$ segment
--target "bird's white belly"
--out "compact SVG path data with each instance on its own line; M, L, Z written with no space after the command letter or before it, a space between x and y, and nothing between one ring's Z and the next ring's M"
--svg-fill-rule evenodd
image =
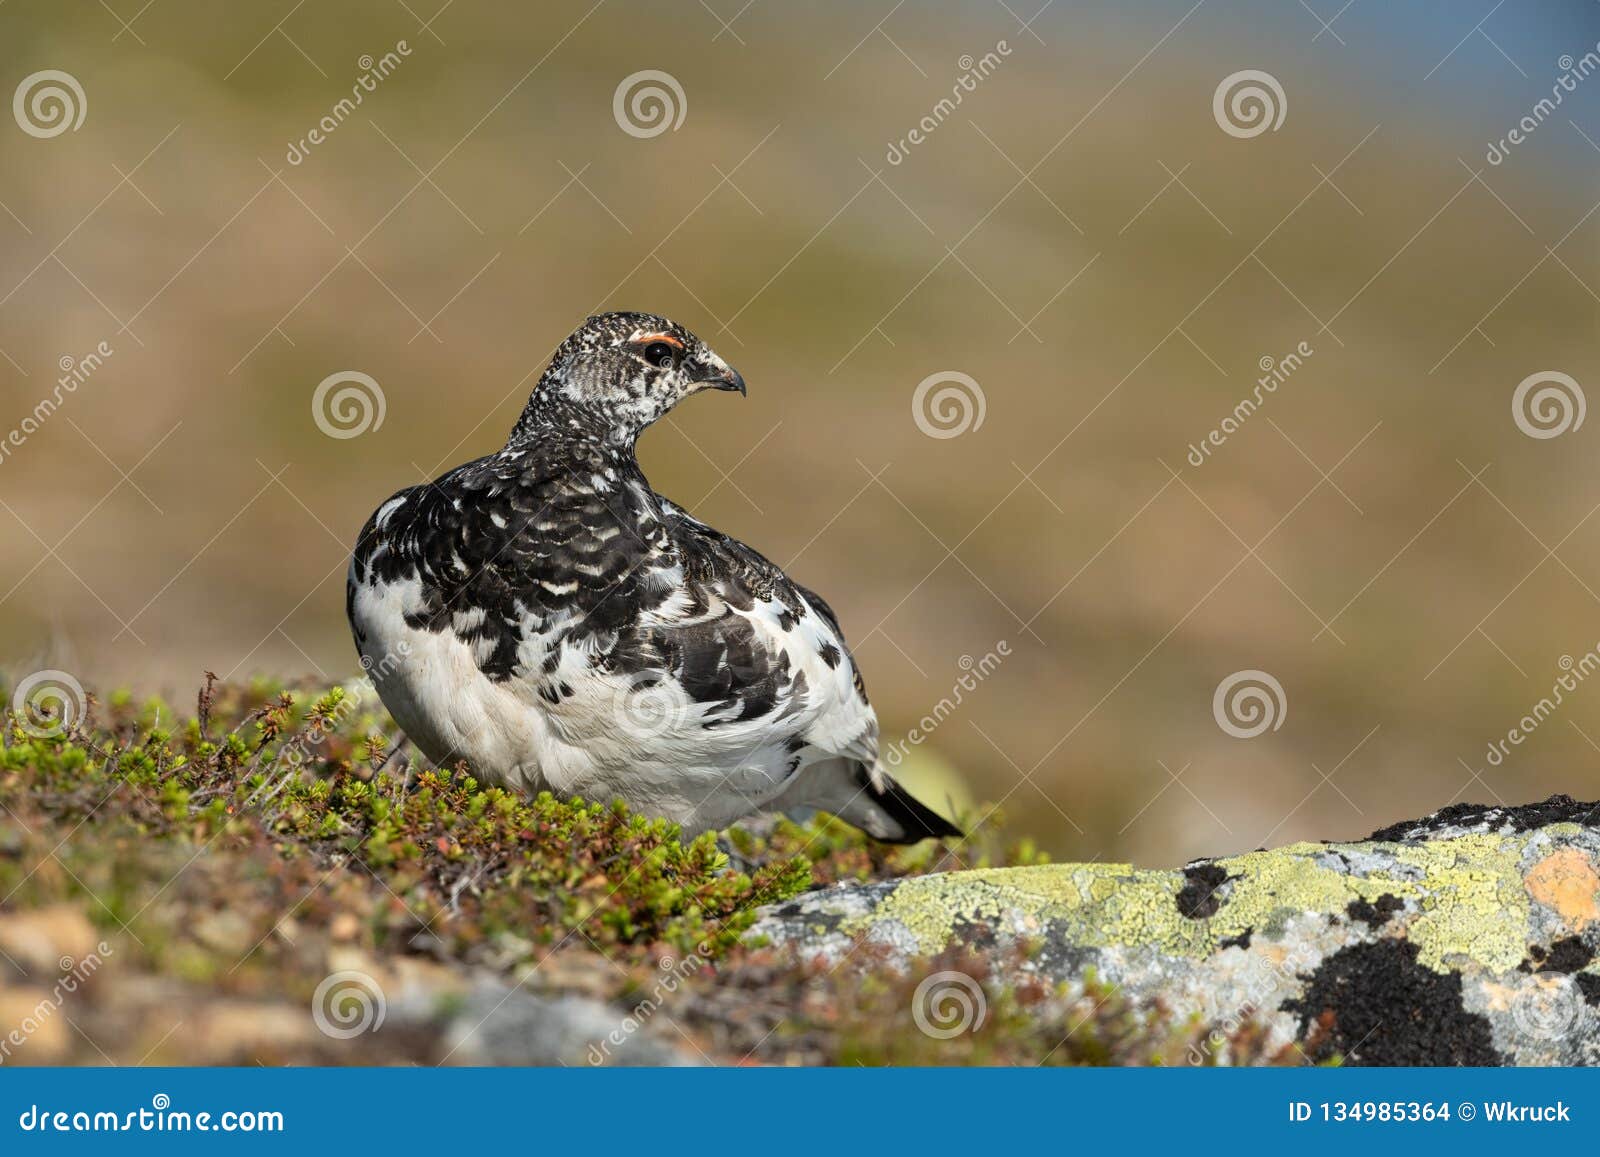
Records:
M544 790L599 801L622 798L642 814L665 817L684 826L686 834L719 828L760 809L782 791L786 758L780 733L767 736L742 725L708 731L698 724L703 707L681 700L641 701L627 680L594 675L578 650L568 650L552 678L570 692L551 705L527 679L495 681L484 675L472 647L450 630L434 631L409 626L404 615L421 607L420 583L411 579L357 586L351 611L362 638L361 659L386 707L407 736L435 765L448 766L463 758L478 779L528 793Z
M362 662L388 710L405 733L430 760L443 767L465 758L477 777L524 790L563 789L545 766L553 752L541 713L521 694L515 681L497 683L482 674L471 647L450 631L431 631L407 625L405 613L421 606L419 582L413 580L357 586L352 611L362 637Z

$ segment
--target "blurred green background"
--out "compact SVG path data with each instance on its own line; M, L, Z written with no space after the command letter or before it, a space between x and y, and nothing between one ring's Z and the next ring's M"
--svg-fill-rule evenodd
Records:
M204 672L345 678L356 669L342 609L347 548L368 513L391 492L500 446L552 346L593 310L659 311L692 327L745 374L750 396L697 398L645 437L640 457L654 484L705 520L752 543L832 601L855 645L889 745L932 713L939 721L906 762L924 790L1003 802L1008 824L1066 857L1175 862L1294 839L1350 837L1454 801L1600 795L1600 683L1582 686L1497 766L1485 754L1600 638L1600 420L1534 439L1512 419L1517 383L1545 370L1600 384L1600 78L1584 78L1495 166L1485 153L1597 49L1596 5L1167 3L782 4L578 2L524 8L465 1L12 3L0 7L4 93L45 68L71 73L87 101L81 128L42 139L0 120L0 434L52 393L61 362L108 342L114 353L0 464L0 624L11 674L62 667L90 686L191 695ZM347 440L324 435L311 407L317 383L342 370L371 374L385 398L383 423ZM1237 739L1212 714L1218 684L1244 669L1271 673L1287 701L1275 731ZM619 84L642 69L669 73L683 90L681 125L647 138L624 132L612 108ZM1269 72L1283 90L1281 125L1250 137L1224 132L1212 104L1223 78L1247 69ZM983 422L954 437L928 437L912 414L918 383L946 371L971 375L983 397ZM1303 343L1314 352L1199 467L1188 457L1276 361ZM287 153L401 40L410 53L298 164ZM1003 640L1010 655L954 704L961 676ZM934 110L989 52L998 60L953 109ZM892 165L888 151L929 115L937 126Z

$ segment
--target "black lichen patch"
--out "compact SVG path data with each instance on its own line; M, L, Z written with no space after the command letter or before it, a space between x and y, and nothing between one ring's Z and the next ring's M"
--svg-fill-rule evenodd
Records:
M1556 972L1570 975L1578 972L1590 963L1595 953L1580 937L1572 936L1555 942L1547 949L1539 945L1530 945L1527 958L1519 965L1519 970L1526 973L1543 972Z
M994 925L986 921L958 918L952 924L952 941L961 945L969 951L995 948L999 943L999 935Z
M1242 949L1248 949L1252 941L1253 935L1253 928L1247 928L1237 935L1221 939L1218 944L1218 948L1238 947Z
M1600 975L1584 972L1576 973L1574 978L1581 992L1586 1003L1592 1007L1600 1005Z
M1398 912L1404 909L1404 901L1392 894L1386 893L1379 896L1376 901L1369 901L1364 898L1359 898L1351 902L1345 910L1351 920L1359 920L1375 930L1383 926Z
M1185 886L1177 893L1176 902L1180 915L1190 919L1209 919L1219 911L1223 902L1220 892L1224 885L1231 879L1225 869L1214 863L1201 863L1184 868Z
M1557 794L1540 803L1509 807L1464 803L1449 806L1424 819L1402 822L1376 831L1368 838L1372 841L1389 842L1412 841L1454 828L1483 827L1487 830L1520 833L1560 823L1576 823L1585 826L1600 822L1600 802L1580 802L1565 794Z
M1453 1065L1494 1066L1504 1062L1493 1046L1489 1021L1464 1009L1460 976L1438 973L1417 963L1418 946L1403 940L1387 938L1341 949L1325 959L1308 980L1303 997L1283 1003L1281 1010L1300 1015L1303 1037L1316 1024L1326 1031L1312 1043L1311 1058L1320 1062L1341 1055L1347 1064L1382 1066Z
M1067 938L1060 928L1047 928L1035 946L1033 963L1040 975L1061 977L1072 976L1098 975L1104 972L1106 950L1077 943Z

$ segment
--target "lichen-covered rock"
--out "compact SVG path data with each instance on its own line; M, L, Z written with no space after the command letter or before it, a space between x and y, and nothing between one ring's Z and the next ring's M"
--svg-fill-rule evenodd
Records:
M1560 797L1513 809L1460 805L1349 844L1301 844L1191 864L1180 871L1141 870L1118 864L1064 864L957 872L825 889L769 908L750 933L796 954L840 963L855 957L904 966L960 943L1015 959L1018 944L1031 946L1025 968L1050 981L1079 986L1091 978L1219 1029L1209 1042L1225 1054L1229 1032L1243 1023L1261 1024L1275 1043L1307 1042L1308 1059L1373 1064L1591 1064L1600 1062L1600 969L1592 962L1600 933L1600 806Z

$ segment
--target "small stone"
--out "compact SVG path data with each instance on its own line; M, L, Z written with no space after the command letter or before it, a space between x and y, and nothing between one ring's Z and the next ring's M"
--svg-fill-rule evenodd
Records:
M0 950L36 978L52 978L61 972L70 971L78 961L96 952L100 937L83 913L75 908L59 905L36 910L12 913L0 917Z
M251 923L240 914L230 909L205 914L193 923L191 929L193 937L203 945L219 953L235 957L242 956L257 942L258 935Z
M0 1062L22 1065L46 1064L62 1060L71 1048L70 1028L65 1018L66 1009L56 1004L51 991L41 987L25 986L17 987L0 987Z

